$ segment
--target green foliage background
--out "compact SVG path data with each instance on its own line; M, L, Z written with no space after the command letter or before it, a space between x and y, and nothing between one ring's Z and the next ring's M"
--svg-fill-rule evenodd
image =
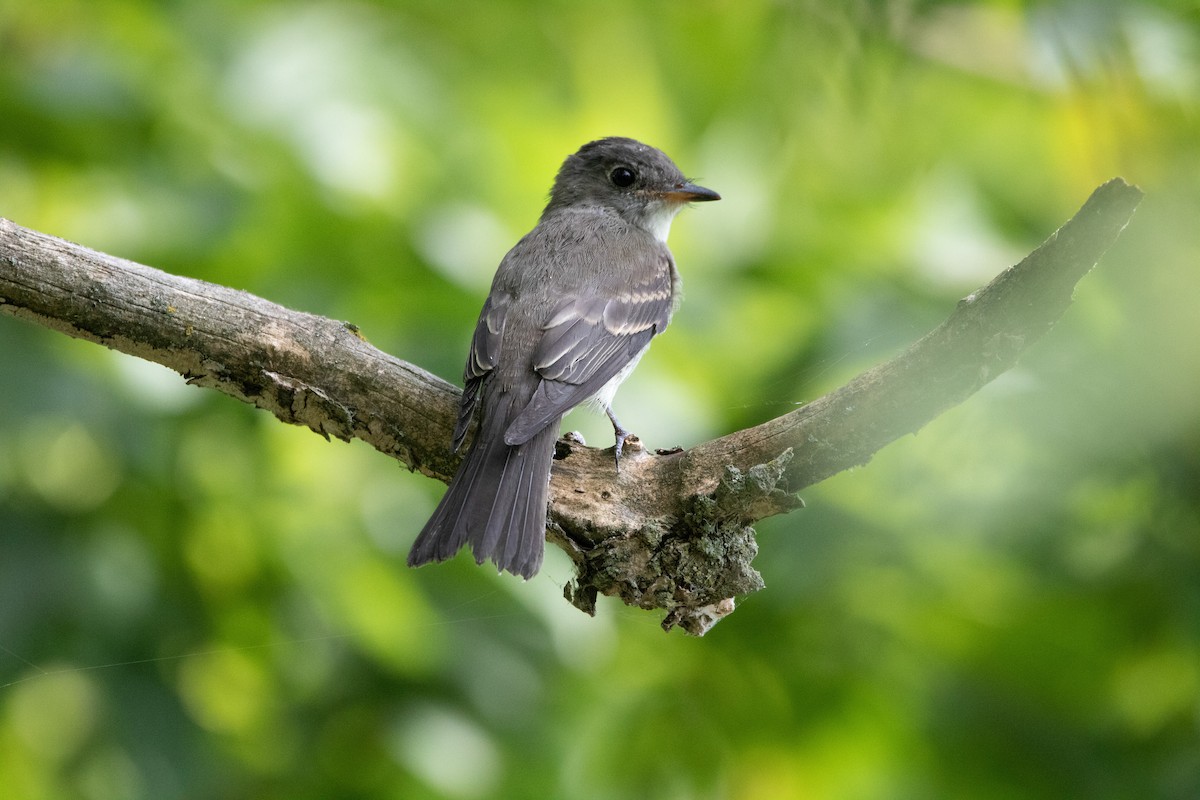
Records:
M559 597L570 570L560 553L528 585L462 559L413 572L402 558L442 488L359 444L331 443L146 364L0 315L0 792L7 798L571 797L576 798L1186 798L1200 796L1200 240L1200 12L1194 2L469 2L0 1L0 216L92 247L357 324L377 346L454 380L495 263L536 219L559 161L589 138L621 133L658 145L725 200L684 213L671 235L688 294L679 315L617 399L622 419L653 446L693 443L785 412L904 347L947 314L958 299L1036 246L1113 174L1141 185L1148 195L1122 240L1080 288L1069 314L1009 375L859 469L807 490L808 509L761 525L758 565L768 585L702 640L660 632L657 618L606 601L590 620ZM602 442L606 423L579 414L568 422Z

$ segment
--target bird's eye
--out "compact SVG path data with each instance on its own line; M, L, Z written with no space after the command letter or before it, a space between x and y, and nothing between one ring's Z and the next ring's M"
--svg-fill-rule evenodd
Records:
M632 185L636 179L636 175L634 171L625 167L616 167L610 174L610 180L617 188L627 188Z

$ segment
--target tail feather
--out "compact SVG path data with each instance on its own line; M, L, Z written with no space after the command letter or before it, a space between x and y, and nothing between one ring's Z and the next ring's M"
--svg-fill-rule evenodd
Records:
M525 571L534 574L540 566L544 547L547 480L540 475L549 475L549 462L542 474L532 464L519 469L517 478L513 483L513 497L501 501L501 493L497 497L499 508L504 509L504 502L511 502L511 511L492 516L488 524L489 533L494 528L501 528L498 541L492 550L498 561L512 565L510 570L522 575ZM530 453L517 454L517 459L528 460ZM502 524L498 523L497 518L507 520ZM550 443L552 453L553 439Z
M549 477L558 425L550 425L521 445L509 446L503 442L503 425L487 425L486 421L434 513L418 536L408 557L409 566L448 559L469 542L477 563L490 559L501 569L528 579L537 573L543 559ZM498 422L508 415L497 414Z

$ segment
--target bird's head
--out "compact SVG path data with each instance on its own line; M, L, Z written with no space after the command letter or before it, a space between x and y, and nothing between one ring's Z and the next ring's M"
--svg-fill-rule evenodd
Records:
M689 181L670 158L660 150L629 138L609 137L588 143L566 159L557 175L546 212L565 207L597 206L611 209L664 242L672 220L681 208L690 202L719 200L719 193Z

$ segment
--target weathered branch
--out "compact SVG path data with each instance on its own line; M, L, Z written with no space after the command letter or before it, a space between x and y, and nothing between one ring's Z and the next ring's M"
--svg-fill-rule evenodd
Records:
M799 506L795 491L863 462L889 442L917 429L1012 366L1021 352L1051 327L1069 304L1074 285L1100 258L1128 222L1142 193L1117 178L1096 190L1079 213L1030 256L963 300L944 323L893 360L867 371L843 387L784 416L674 454L633 453L616 476L610 454L564 440L560 445L551 485L550 538L572 554L580 573L566 593L577 606L591 612L597 593L618 595L628 604L669 610L664 627L676 624L698 634L733 609L733 598L762 587L750 563L756 552L752 522ZM457 463L447 450L459 393L453 386L368 344L351 325L284 308L241 291L169 274L97 252L0 220L0 311L170 367L195 384L212 387L329 437L357 438L427 475L447 481Z
M326 437L356 438L428 475L447 481L457 463L447 451L459 391L449 383L374 348L362 338L355 326L283 307L245 292L167 273L95 251L0 219L0 311L171 368L194 384L213 388L274 413L282 421L306 426Z
M990 284L964 297L947 320L895 358L865 372L841 388L782 417L695 447L688 455L690 482L699 487L712 478L713 464L732 464L743 469L776 458L785 447L796 448L784 476L793 492L865 462L884 445L917 429L962 401L1015 364L1022 351L1048 331L1069 306L1076 283L1089 272L1121 233L1142 197L1141 191L1115 178L1097 189L1074 217L1021 262L998 275Z

